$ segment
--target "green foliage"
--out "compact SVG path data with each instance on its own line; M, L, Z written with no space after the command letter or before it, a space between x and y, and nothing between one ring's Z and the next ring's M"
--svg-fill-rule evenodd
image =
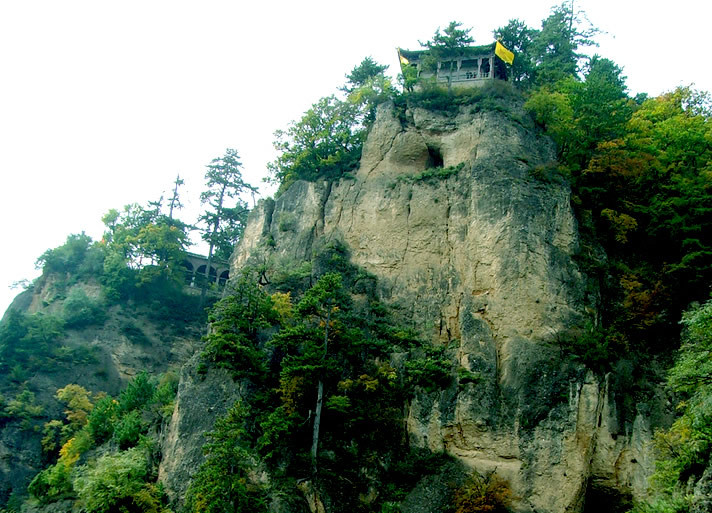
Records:
M74 485L80 503L84 510L90 513L108 513L114 511L145 511L140 507L146 500L146 491L150 497L155 494L154 488L147 487L146 482L149 478L150 469L145 449L136 447L116 454L108 454L100 457L94 462L87 465L76 479Z
M227 148L224 156L213 159L207 167L205 176L207 189L201 195L201 203L207 205L205 212L201 215L199 220L203 224L202 237L210 246L209 255L209 261L214 254L217 259L228 260L236 243L241 238L246 223L248 210L247 203L240 197L247 192L255 193L257 189L244 181L242 177L242 167L237 150Z
M118 402L112 398L107 396L98 400L88 417L87 424L87 428L96 445L100 445L112 438L114 431L114 427L117 421L119 406Z
M103 272L99 279L104 287L104 293L109 301L117 302L121 299L126 299L131 297L136 289L137 279L136 272L127 265L127 261L121 253L117 252L110 252L106 257L103 267Z
M283 292L303 292L308 287L312 273L312 264L309 262L301 262L298 264L290 262L280 261L276 262L274 271L270 275L271 285L275 290Z
M584 81L580 81L572 76L563 79L555 84L539 88L532 93L525 106L534 116L537 122L544 126L557 143L560 160L574 171L584 168L598 145L604 141L611 140L623 134L627 123L633 112L632 101L628 99L622 70L611 61L594 55L584 71Z
M68 236L64 245L46 251L37 259L36 266L42 268L45 273L54 273L63 275L70 274L75 277L86 276L94 276L101 271L104 255L103 247L92 242L91 238L83 232L79 234L73 234Z
M574 330L562 336L556 341L562 353L566 354L583 363L589 368L602 374L609 369L609 363L615 359L615 355L620 354L625 349L620 334L612 330L605 330L588 322L579 330Z
M710 356L712 349L712 301L707 301L706 303L685 313L681 322L684 327L684 341L677 360L669 375L669 383L673 390L689 397L707 394L712 391L712 360Z
M579 210L592 220L592 227L606 246L612 261L609 271L614 277L611 287L612 302L609 311L613 319L611 325L630 341L642 342L653 350L668 347L670 338L678 337L673 322L690 302L706 297L712 277L712 218L708 215L712 208L712 186L709 176L712 165L712 130L709 123L710 111L705 109L705 96L688 89L679 90L644 102L625 125L623 135L613 140L601 142L583 172L574 176L575 192Z
M711 200L712 139L709 126L710 112L708 96L685 87L653 99L632 99L628 97L622 70L611 61L595 56L583 67L575 50L593 35L592 31L576 30L576 16L564 5L553 12L548 23L569 42L562 46L550 45L550 51L562 53L562 58L551 58L545 67L543 58L535 67L540 86L531 92L525 106L557 144L560 162L556 169L547 166L530 170L533 177L547 181L571 180L574 205L579 215L584 236L604 245L609 261L589 262L592 270L610 278L603 281L603 336L593 340L583 340L573 352L589 364L602 369L625 352L635 351L641 354L666 350L678 334L673 321L690 302L706 297L712 277ZM547 45L532 46L532 52ZM543 31L538 37L552 38Z
M149 428L154 427L164 419L169 405L171 409L177 386L177 375L168 371L157 383L144 372L137 375L127 386L117 401L103 394L97 394L96 404L92 406L89 393L78 385L69 385L57 391L57 398L67 405L66 422L50 421L45 426L43 446L51 456L58 443L63 443L58 460L36 476L30 487L30 493L43 505L63 499L76 500L74 506L85 511L135 511L160 513L167 512L165 506L166 498L160 486L152 484L156 476L157 457L153 448L155 434L149 434ZM82 459L93 447L100 447L91 458ZM111 440L111 444L100 446Z
M36 475L29 485L28 490L31 495L42 504L46 504L60 500L75 497L75 490L73 476L73 470L80 457L93 446L92 438L87 431L82 429L75 436L64 443L60 451L60 456L57 462Z
M266 492L252 480L254 466L261 461L272 477L270 493L294 495L294 478L312 474L341 510L358 510L364 506L358 497L372 487L383 491L371 508L393 507L431 467L427 455L408 457L402 420L404 403L413 380L435 390L451 384L451 363L444 352L425 348L414 333L395 325L387 308L376 300L376 278L352 265L347 248L336 240L320 247L304 280L310 281L312 274L320 277L309 287L270 295L257 284L257 275L245 274L210 314L211 326L205 353L210 364L228 367L253 391L242 404L216 425L216 434L206 448L208 458L193 483L188 502L190 511L218 510L228 504L261 504ZM410 380L390 363L390 352L413 352L419 361ZM317 399L321 393L324 408L320 411ZM351 484L344 488L344 478Z
M689 498L681 491L677 490L668 496L656 498L646 502L642 502L634 505L631 513L688 513L690 510L690 503Z
M205 338L204 358L215 363L220 367L229 369L238 377L248 376L253 378L261 375L265 368L265 357L259 346L258 335L259 331L269 326L277 320L276 313L273 309L271 297L257 285L256 277L247 272L230 284L230 295L216 303L209 316L211 331Z
M379 65L372 57L368 56L347 75L346 74L347 84L339 89L349 94L366 85L373 79L376 77L382 76L388 67L387 65Z
M272 411L263 415L259 425L261 432L260 436L257 441L256 447L265 461L276 467L279 462L289 461L287 457L295 450L292 446L293 441L289 439L294 437L294 433L297 427L302 423L301 419L294 410L294 405L288 402L279 406ZM288 389L285 389L285 397L292 391Z
M452 382L452 362L446 353L446 348L443 346L424 346L420 353L422 355L405 363L406 375L407 382L413 387L417 386L429 392L435 392L447 387Z
M521 98L520 93L509 84L501 81L495 81L476 88L457 88L450 91L436 84L423 84L418 90L404 93L394 101L400 109L420 107L429 110L444 112L450 114L456 114L463 106L472 106L473 112L486 111L497 111L509 113L508 101Z
M507 25L499 28L494 31L494 37L501 42L504 46L515 54L515 59L509 70L509 79L521 88L526 89L530 86L535 74L535 64L532 57L532 47L535 39L540 32L529 27L523 22L517 19L511 19Z
M360 64L354 68L350 74L346 76L347 84L339 89L347 94L347 101L358 108L356 120L360 126L366 128L370 127L375 119L377 105L386 101L394 96L395 92L389 78L385 76L386 65L380 65L370 57L366 57Z
M414 176L399 176L397 180L399 181L413 183L421 182L431 184L435 184L442 180L446 180L451 177L456 175L463 169L465 165L463 162L454 166L430 168Z
M266 495L259 485L251 479L252 457L245 447L244 432L246 412L238 402L223 417L217 420L213 431L206 435L209 441L204 447L205 461L193 478L186 496L186 511L198 513L221 513L227 511L266 511Z
M179 378L174 372L169 371L162 375L160 380L155 390L153 401L158 410L159 415L163 418L167 418L172 415L174 407L174 400L178 390Z
M361 151L365 133L358 127L360 119L360 108L354 103L339 100L334 95L321 99L305 112L300 120L292 123L286 131L276 130L274 146L279 153L278 158L267 166L272 175L272 181L280 184L280 193L297 180L314 181L318 179L336 179L355 168L361 155Z
M63 422L55 419L44 424L43 431L43 437L41 441L43 452L48 455L56 455L60 446L68 440L62 438L62 428L65 426Z
M153 398L155 391L155 386L147 373L142 371L133 378L119 396L118 402L120 412L125 413L135 410L139 410L148 404Z
M531 58L536 65L535 72L536 81L540 84L551 84L575 75L579 68L579 62L584 56L578 52L579 48L598 45L593 39L601 31L591 25L583 11L573 11L573 4L563 3L559 6L553 7L550 16L542 21L542 28L533 38L531 42Z
M105 260L102 281L106 288L107 297L111 299L127 298L136 294L136 289L147 289L171 282L182 283L183 275L182 260L189 243L187 231L189 226L160 213L161 201L149 204L148 208L135 204L126 205L121 213L112 208L102 219L107 228L104 237L107 255Z
M65 326L69 328L77 328L93 324L102 324L106 318L106 312L104 306L99 302L93 299L89 298L83 288L79 287L73 287L69 293L63 304L63 318L65 322Z
M468 384L477 384L482 381L482 377L480 373L471 371L463 367L459 367L457 370L457 375L458 385L461 386Z
M10 310L0 327L0 371L7 372L18 364L24 372L35 370L40 368L49 370L51 360L58 356L60 348L59 342L64 338L64 321L54 316L40 312L32 315L25 315L15 310Z
M74 497L74 490L71 478L71 467L61 462L59 462L38 473L29 484L28 491L40 504L47 504L61 500Z
M636 511L645 512L672 511L690 512L692 496L689 492L705 470L712 464L712 365L710 357L712 350L712 300L686 312L682 321L684 327L683 342L674 365L668 375L668 386L686 399L678 406L681 414L669 430L656 432L655 443L657 451L656 470L650 481L653 494L649 503L638 505Z
M121 451L135 446L139 441L140 436L145 432L145 426L141 419L141 413L135 409L126 413L120 417L119 421L115 424L113 432L113 438Z
M3 418L21 421L22 429L30 429L33 420L42 416L44 412L44 407L36 402L34 393L27 389L22 389L13 399L8 401L3 410Z

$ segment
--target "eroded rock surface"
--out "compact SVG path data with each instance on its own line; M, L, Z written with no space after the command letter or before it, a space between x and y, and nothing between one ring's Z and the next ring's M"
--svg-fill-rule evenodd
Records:
M205 434L213 430L216 418L224 415L242 396L241 388L233 380L229 372L223 369L212 369L206 374L198 373L198 367L201 357L199 352L182 368L179 386L172 417L164 436L161 446L163 456L159 469L159 481L163 482L172 503L177 504L183 500L193 475L204 461L203 446L207 441Z

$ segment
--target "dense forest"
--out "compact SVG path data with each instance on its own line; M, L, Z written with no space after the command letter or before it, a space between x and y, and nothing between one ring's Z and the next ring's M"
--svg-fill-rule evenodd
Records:
M288 505L298 487L306 497L328 488L333 511L396 512L409 491L424 476L452 463L450 456L410 447L402 418L412 391L476 384L480 376L454 366L444 347L430 345L377 296L377 278L349 262L349 249L337 243L326 244L312 262L266 277L264 269L250 268L233 277L223 293L206 276L198 284L199 294L185 292L183 263L193 225L178 220L180 178L170 198L110 211L104 218L106 232L99 242L83 234L69 236L65 245L47 251L37 260L44 273L31 288L51 286L62 302L61 311L29 314L10 308L0 327L0 373L7 377L0 398L0 426L39 432L46 468L34 477L26 492L13 492L2 511L160 512L170 507L157 475L160 436L173 407L178 378L172 371L159 376L139 372L116 397L71 383L53 392L64 414L50 419L27 383L27 375L93 358L89 350L62 344L67 330L102 324L112 304L143 305L168 326L209 322L198 372L225 369L251 393L215 423L204 449L205 461L195 474L183 503L185 512L264 511L278 497ZM691 512L693 489L710 466L712 449L712 300L712 105L709 94L686 86L655 97L629 95L621 67L592 52L598 30L566 4L554 7L537 30L516 19L493 33L516 56L507 81L465 91L419 79L413 67L404 62L396 85L386 76L387 68L368 57L355 67L335 94L318 100L296 121L275 133L276 160L268 167L281 195L296 181L351 179L379 104L390 101L399 113L415 107L454 113L464 106L507 112L508 101L522 102L541 132L556 142L557 160L530 170L531 180L569 183L583 243L578 265L600 285L601 308L594 320L558 342L567 357L602 376L613 371L633 395L645 395L662 381L679 408L673 426L656 434L657 461L648 500L630 506L635 513ZM257 190L242 180L238 152L230 150L207 166L204 216L196 223L209 247L208 259L228 260L244 229L248 210L244 195ZM509 511L513 498L509 486L495 475L475 475L453 485L452 501L442 509L459 513ZM421 45L439 60L474 42L469 29L453 21ZM81 281L95 283L102 292L95 298L72 286ZM435 165L419 178L439 178L458 171ZM254 478L265 471L270 480Z

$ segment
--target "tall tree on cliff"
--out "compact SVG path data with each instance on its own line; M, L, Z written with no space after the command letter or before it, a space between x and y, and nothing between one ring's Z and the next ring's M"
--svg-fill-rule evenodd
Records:
M549 17L543 20L541 29L533 40L531 47L531 52L536 68L536 83L541 84L552 84L568 77L575 76L580 69L579 63L586 56L578 52L582 47L599 46L593 38L602 31L592 25L583 11L576 10L574 0L571 0L553 8Z
M441 34L439 27L431 40L419 44L428 49L433 59L433 64L439 61L444 62L449 60L448 89L451 90L451 81L454 62L453 58L457 57L462 48L467 46L474 41L470 34L472 28L462 29L462 22L451 21Z
M528 89L531 87L535 73L534 62L532 58L532 49L535 39L538 37L539 31L529 27L523 22L517 19L511 19L508 24L495 30L493 34L495 38L500 41L508 49L514 53L516 57L510 68L510 75L512 82L522 89Z
M247 203L239 197L246 191L256 192L257 188L248 184L243 180L241 172L242 167L237 150L227 148L224 156L213 159L207 167L205 175L207 190L201 193L201 203L207 206L205 212L200 216L199 220L204 226L202 237L209 245L208 258L205 274L205 279L201 289L201 306L204 301L206 289L210 278L210 270L214 256L224 259L229 258L235 244L241 237L246 223L248 208ZM235 206L230 206L232 199Z

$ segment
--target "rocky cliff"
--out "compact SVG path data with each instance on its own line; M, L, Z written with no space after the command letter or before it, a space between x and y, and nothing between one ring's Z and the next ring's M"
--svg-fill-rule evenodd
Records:
M419 393L409 406L407 422L411 444L448 452L478 471L494 471L512 484L519 511L564 512L592 511L597 501L625 504L628 497L644 494L652 467L650 411L640 404L632 414L622 415L611 383L616 377L602 377L563 357L555 343L576 329L596 320L597 284L582 273L576 259L582 251L568 186L563 180L533 178L551 165L555 155L550 140L540 137L519 104L487 110L462 106L457 113L432 112L418 107L399 112L392 104L382 105L366 142L360 166L355 175L333 183L296 182L276 200L263 200L252 213L243 239L233 258L233 277L245 266L256 265L275 273L310 260L318 246L335 239L348 246L353 262L377 276L382 299L398 307L404 318L435 344L447 345L459 368L477 378L437 393Z

